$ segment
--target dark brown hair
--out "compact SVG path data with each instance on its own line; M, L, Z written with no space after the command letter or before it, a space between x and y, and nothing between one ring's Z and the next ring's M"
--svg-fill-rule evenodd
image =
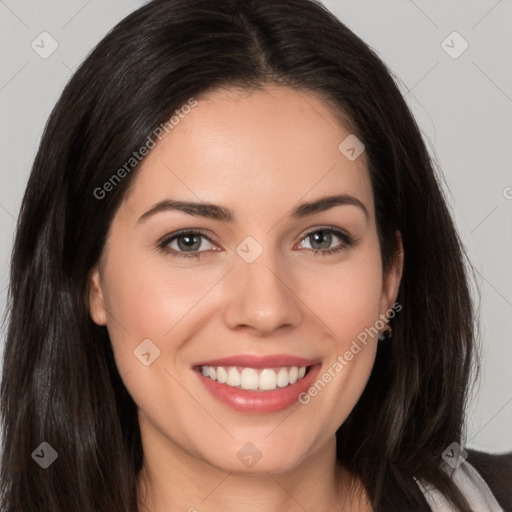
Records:
M396 252L395 231L401 232L405 261L398 301L404 308L392 321L393 339L379 345L374 369L362 397L337 433L338 462L361 479L377 511L396 510L396 489L414 511L421 498L414 476L433 484L464 512L471 509L441 467L441 452L461 436L474 350L474 324L464 254L422 136L388 69L373 51L320 4L310 0L153 0L120 22L98 45L73 76L50 116L34 163L21 208L12 260L9 302L9 320L1 386L1 408L4 439L1 474L1 504L3 512L77 512L137 512L136 480L143 457L136 407L117 371L107 330L91 321L88 309L87 275L100 256L112 218L135 175L136 168L100 200L94 194L144 143L149 135L190 98L220 88L258 89L269 82L315 93L337 109L340 119L349 119L353 130L364 143L373 190L383 262L387 268ZM44 440L58 450L58 460L44 471L32 460L31 453Z

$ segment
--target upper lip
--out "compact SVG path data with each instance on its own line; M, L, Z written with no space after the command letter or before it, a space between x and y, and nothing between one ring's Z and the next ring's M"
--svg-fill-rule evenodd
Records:
M236 355L218 359L199 362L193 365L194 367L209 366L236 366L254 368L271 368L293 366L299 367L316 365L319 361L311 359L307 359L295 356L283 354L269 355L241 355Z

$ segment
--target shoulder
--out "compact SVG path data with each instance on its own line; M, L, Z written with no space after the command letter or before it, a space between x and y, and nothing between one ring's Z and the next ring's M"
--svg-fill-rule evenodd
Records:
M485 481L498 502L505 512L512 512L512 452L497 454L493 454L471 449L467 449L468 456L467 461L470 465L474 467L480 475Z

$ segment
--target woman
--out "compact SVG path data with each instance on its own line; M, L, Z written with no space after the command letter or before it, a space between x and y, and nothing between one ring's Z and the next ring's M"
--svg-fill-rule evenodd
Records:
M463 451L464 411L474 364L473 312L461 247L418 129L387 69L367 46L319 4L308 0L154 0L123 20L94 50L68 84L48 122L24 197L12 262L10 315L2 384L4 447L2 465L3 511L322 510L510 510L511 457Z

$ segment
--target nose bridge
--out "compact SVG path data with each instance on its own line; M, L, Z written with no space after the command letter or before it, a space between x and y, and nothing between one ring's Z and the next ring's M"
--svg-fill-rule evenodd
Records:
M291 273L286 271L275 250L269 246L264 247L249 237L238 245L235 266L230 277L230 301L226 310L226 321L231 328L242 326L248 327L263 334L267 334L282 326L297 325L302 317L299 303L291 290Z

